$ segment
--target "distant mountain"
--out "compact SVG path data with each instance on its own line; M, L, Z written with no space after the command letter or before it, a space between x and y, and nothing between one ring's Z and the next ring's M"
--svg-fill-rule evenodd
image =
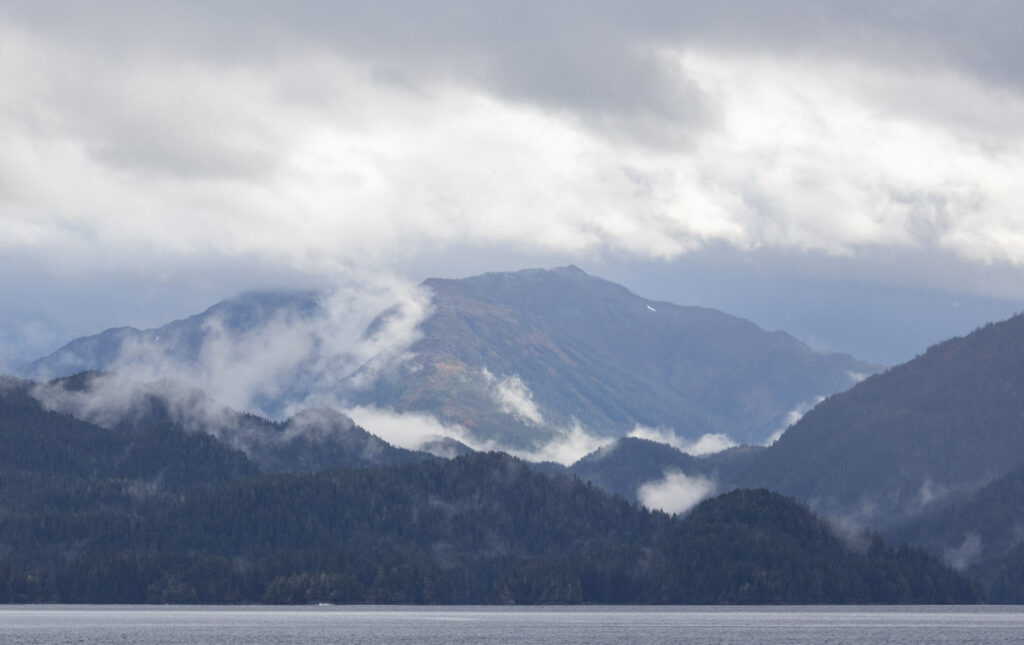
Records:
M677 435L694 441L705 434L724 433L737 442L761 443L821 396L841 391L880 367L842 355L816 351L783 332L766 332L750 322L715 310L644 299L620 286L587 274L576 267L488 274L459 280L429 279L421 285L431 294L430 308L410 338L415 340L385 370L374 355L361 356L359 364L325 368L315 353L330 339L318 338L295 350L311 352L272 372L277 385L261 389L260 409L279 412L317 391L345 404L431 414L446 424L459 424L477 443L528 449L572 433L575 428L599 437L623 437L638 425L674 429ZM220 355L204 349L212 337L243 336L265 324L301 326L328 314L314 293L251 294L222 302L199 315L146 332L124 328L77 340L28 366L28 376L52 378L83 369L104 369L161 356L187 363ZM387 310L370 325L362 338L372 341L385 334L397 310Z
M976 490L1024 463L1024 316L985 326L962 338L955 338L929 348L925 354L866 380L846 392L834 395L808 412L775 443L749 463L736 479L741 486L763 486L809 502L816 511L882 527L939 506L945 501Z
M265 327L274 320L284 318L290 321L311 319L321 314L319 293L309 291L264 291L247 293L215 304L199 314L180 320L174 321L155 329L143 330L127 327L109 329L97 335L75 339L51 354L33 362L21 370L22 375L33 380L44 381L88 371L108 371L120 360L143 361L151 358L153 350L157 349L182 362L197 362L204 347L213 334L219 332L237 336Z
M878 368L843 355L817 352L783 332L765 332L752 323L714 310L643 299L620 286L571 267L489 274L458 280L431 279L423 283L433 294L433 314L420 325L424 337L411 347L413 356L402 371L379 379L359 400L401 410L428 411L448 422L462 424L480 438L518 438L522 444L546 429L550 435L579 423L589 432L603 436L625 436L638 425L672 428L681 436L696 439L707 433L726 433L736 441L760 443L785 424L789 412L819 396L842 390Z

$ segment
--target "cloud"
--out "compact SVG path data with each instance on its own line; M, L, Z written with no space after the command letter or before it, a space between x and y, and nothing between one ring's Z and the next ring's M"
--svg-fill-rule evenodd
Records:
M714 482L702 476L688 476L678 470L670 470L665 473L662 479L648 482L642 485L637 492L637 497L644 506L653 510L659 510L672 514L682 513L688 510L704 499L714 494L717 488Z
M686 453L697 456L715 453L739 445L724 433L705 434L693 441L678 436L673 429L663 428L654 428L638 425L627 435L629 436L653 441L670 445Z
M356 423L373 434L396 446L412 450L422 450L424 445L442 438L449 438L472 447L476 443L466 429L456 424L443 424L432 415L425 413L399 413L392 410L382 409L370 406L358 406L345 411Z
M776 442L784 433L790 427L799 421L807 412L818 404L825 400L825 397L820 395L800 404L786 414L778 429L769 436L764 445L770 445ZM851 379L855 382L862 380L866 376L851 373Z
M128 337L107 369L135 382L176 381L200 389L214 399L233 408L275 418L289 416L311 407L345 408L345 393L360 389L382 374L395 373L411 355L410 348L421 336L418 325L430 312L430 294L425 290L389 278L366 278L360 283L346 283L307 301L286 298L279 307L269 294L248 295L211 310L195 333L187 326L168 329L164 338L151 332ZM375 314L384 312L371 327ZM242 321L227 318L242 315Z
M535 462L550 461L566 465L570 465L586 455L612 443L613 439L593 436L577 423L566 428L553 428L554 436L548 441L539 443L531 449L515 448L497 440L479 440L461 425L443 423L429 413L400 412L372 407L359 406L346 411L357 423L372 433L395 445L409 449L419 450L441 438L453 439L477 451L502 451L526 460Z
M922 509L933 502L943 499L948 496L950 492L948 488L940 483L934 481L927 477L923 482L919 490L919 504Z
M567 466L574 463L583 457L613 442L614 439L591 435L577 422L567 428L555 428L555 436L547 442L531 450L513 449L503 450L518 457L531 461L551 461Z
M1024 100L1020 93L954 67L928 66L907 70L875 57L868 47L813 57L785 46L784 24L772 20L774 37L740 48L719 31L723 15L694 10L697 32L673 33L656 26L662 7L634 20L613 5L603 5L576 41L562 42L575 11L529 11L526 18L471 10L451 27L453 43L419 34L404 48L384 24L395 15L385 9L366 18L392 40L304 40L286 26L317 32L310 7L296 9L268 40L270 54L226 48L190 55L187 36L171 32L163 46L74 38L32 15L13 12L0 22L3 39L0 124L8 135L0 155L0 245L59 255L72 270L145 265L148 257L250 257L318 272L349 262L380 266L392 262L397 250L409 255L457 244L490 245L577 256L605 252L668 260L712 244L850 256L865 248L924 249L972 263L1024 264L1024 222L1020 214ZM510 36L485 42L471 27L498 16L539 31L539 59ZM811 32L816 22L785 11L812 46L828 50ZM180 27L205 10L187 6L170 16L169 25ZM268 29L279 12L260 7L251 20ZM609 35L612 53L601 56L589 45ZM208 49L227 23L210 26ZM323 22L340 26L341 16L327 11Z
M963 541L960 546L946 549L943 554L944 560L955 569L961 571L965 569L978 559L981 555L983 551L983 545L981 535L973 531L966 534Z
M538 426L544 423L543 417L537 405L533 399L532 393L519 376L515 374L503 378L499 380L484 367L483 372L484 380L490 385L493 396L501 411L515 417L521 421L531 425Z

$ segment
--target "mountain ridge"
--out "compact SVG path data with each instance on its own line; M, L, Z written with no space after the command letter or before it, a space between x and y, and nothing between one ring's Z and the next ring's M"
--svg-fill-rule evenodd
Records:
M645 299L624 287L572 267L489 273L460 279L429 278L421 284L431 297L413 329L388 327L407 313L390 307L368 324L360 340L372 350L379 337L407 338L407 345L390 348L394 355L361 354L353 364L320 355L334 338L323 299L314 292L254 292L218 303L197 315L146 331L123 328L76 340L29 366L29 376L57 377L71 369L111 369L170 360L203 376L226 366L203 364L231 351L208 351L211 343L240 343L258 335L268 324L314 336L295 338L296 357L276 356L281 365L268 376L277 382L252 384L258 394L249 399L261 409L284 413L309 399L327 399L343 406L361 406L432 415L445 425L460 427L481 446L535 449L574 433L607 438L625 436L637 426L669 428L692 442L707 434L727 434L739 442L762 443L783 426L790 415L823 395L849 387L862 374L880 368L845 355L818 352L784 332L766 332L749 321L716 310Z

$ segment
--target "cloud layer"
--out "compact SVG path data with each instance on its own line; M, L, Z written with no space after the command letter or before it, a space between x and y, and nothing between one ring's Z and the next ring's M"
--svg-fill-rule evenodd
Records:
M712 244L850 256L871 247L924 250L975 263L1024 264L1024 190L1016 179L1024 172L1024 97L996 15L941 6L912 17L878 7L849 8L845 3L790 4L769 15L749 3L714 11L702 5L677 8L656 3L643 12L615 3L525 9L457 3L428 9L394 2L352 11L307 2L287 11L257 4L242 13L187 4L68 14L16 6L0 16L0 124L6 136L0 151L0 243L6 252L59 253L67 271L145 266L151 258L252 257L316 272L356 262L387 266L397 251L408 255L453 245L492 245L563 254L614 253L644 258L672 258ZM950 25L971 17L978 39L967 42Z

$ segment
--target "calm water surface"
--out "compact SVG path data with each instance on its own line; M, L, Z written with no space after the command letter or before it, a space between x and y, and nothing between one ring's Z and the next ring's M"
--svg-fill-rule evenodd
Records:
M190 643L241 644L421 643L430 645L484 643L565 643L573 645L597 645L627 643L711 643L752 645L756 643L816 644L821 643L877 644L894 643L1024 643L1024 607L684 607L576 607L512 608L478 607L179 607L78 606L0 606L0 644L64 644L137 643L141 645L165 645Z

